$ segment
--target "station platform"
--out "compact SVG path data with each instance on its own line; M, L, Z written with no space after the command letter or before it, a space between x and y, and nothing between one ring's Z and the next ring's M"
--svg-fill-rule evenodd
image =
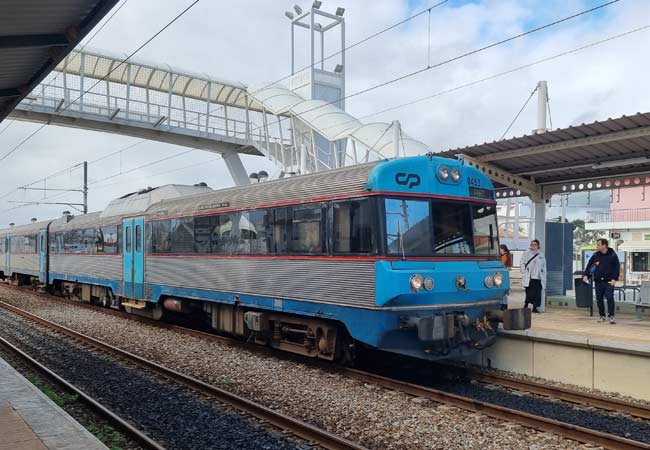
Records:
M634 314L616 314L616 324L602 323L597 322L597 312L591 317L588 309L563 308L548 306L542 314L533 314L531 330L513 331L499 330L499 338L494 345L484 350L469 362L485 368L493 368L530 376L546 380L614 393L650 401L650 316L639 321ZM512 291L508 307L514 308L523 306L523 292Z
M109 450L101 442L14 369L4 360L0 358L0 450Z

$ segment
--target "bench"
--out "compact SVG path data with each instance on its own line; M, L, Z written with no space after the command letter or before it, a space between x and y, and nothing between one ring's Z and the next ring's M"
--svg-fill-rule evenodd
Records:
M636 317L639 321L643 318L642 313L646 311L646 309L650 309L650 281L643 281L640 288L638 301L635 302L635 307Z

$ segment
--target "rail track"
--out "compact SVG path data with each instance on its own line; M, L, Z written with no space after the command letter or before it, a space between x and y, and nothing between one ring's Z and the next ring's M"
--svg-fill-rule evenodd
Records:
M61 377L47 367L30 356L0 336L0 346L8 351L28 366L39 373L51 382L68 392L76 396L81 401L101 417L117 429L121 430L124 435L143 446L143 448L151 450L166 450L163 446L147 436L145 433L138 429L103 405L98 401Z
M285 434L289 433L315 446L332 450L367 450L365 447L309 424L270 409L264 406L228 392L197 379L183 374L103 342L50 321L7 303L0 301L0 307L51 330L69 337L74 340L149 370L161 376L186 386L233 408L239 411L243 417L253 417L260 423L282 430ZM8 348L31 364L37 364L38 370L75 392L85 396L84 400L88 400L93 406L100 407L99 403L72 386L60 377L18 349L7 342ZM108 414L111 420L120 420L119 425L132 433L150 448L158 450L164 450L164 448L150 439L109 411L104 407L102 412ZM0 342L4 345L6 341L3 338Z
M541 431L550 432L581 442L592 444L615 450L650 449L650 444L567 423L455 394L351 368L320 364L324 369L363 381L425 399L458 407L462 409L483 414L490 417L515 423ZM478 382L498 385L502 387L614 412L619 412L643 419L650 419L650 409L644 406L593 394L526 381L496 374L479 371L472 371L470 376ZM269 349L213 334L163 322L154 321L118 311L100 308L73 300L54 298L58 301L129 319L205 339L210 339L277 355ZM49 327L62 329L65 334L80 334L0 301L0 307L11 309L17 313L42 323L47 323ZM188 376L199 390L222 390ZM277 423L262 416L263 420L281 428L287 424L281 422ZM295 434L312 442L319 442L311 434L303 435ZM123 352L107 344L98 343L109 351ZM341 447L322 445L327 448L361 448L359 447ZM46 294L37 294L51 301L53 297ZM175 376L186 376L172 371ZM161 367L149 361L152 367ZM133 354L128 357L140 358ZM249 400L239 399L245 403Z

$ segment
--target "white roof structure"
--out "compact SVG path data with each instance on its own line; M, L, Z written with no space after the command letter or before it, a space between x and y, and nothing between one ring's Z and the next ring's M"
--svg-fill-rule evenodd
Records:
M336 106L332 103L321 100L307 100L284 86L277 84L257 89L250 89L249 95L275 115L287 115L294 116L303 121L328 140L334 142L343 139L349 138L385 156L394 157L394 142L393 135L388 131L392 124L380 122L365 124ZM410 137L402 132L401 137L402 150L406 156L422 154L431 151L427 145Z
M135 58L129 58L127 63L119 64L127 59L129 55L108 52L104 50L97 50L86 48L82 51L74 50L57 66L56 70L72 74L79 75L83 66L83 76L95 79L105 79L112 82L148 89L203 101L208 101L235 107L246 108L247 96L246 86L242 83L213 77L203 73L197 73L160 63L149 62ZM259 104L252 102L247 108L257 111L262 110Z
M117 216L125 216L131 214L139 214L144 212L152 205L163 200L199 194L212 191L212 189L206 186L168 185L152 188L126 195L110 202L108 206L102 211L100 217L103 218Z

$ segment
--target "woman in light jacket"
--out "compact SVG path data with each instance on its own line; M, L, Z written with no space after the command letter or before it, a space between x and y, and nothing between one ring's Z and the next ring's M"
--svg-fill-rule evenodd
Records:
M536 239L530 243L530 250L526 251L522 257L520 267L522 274L522 284L525 289L525 307L527 308L529 303L533 305L533 313L539 313L537 308L541 306L542 296L542 291L546 286L546 263L545 258L540 249L539 241Z

